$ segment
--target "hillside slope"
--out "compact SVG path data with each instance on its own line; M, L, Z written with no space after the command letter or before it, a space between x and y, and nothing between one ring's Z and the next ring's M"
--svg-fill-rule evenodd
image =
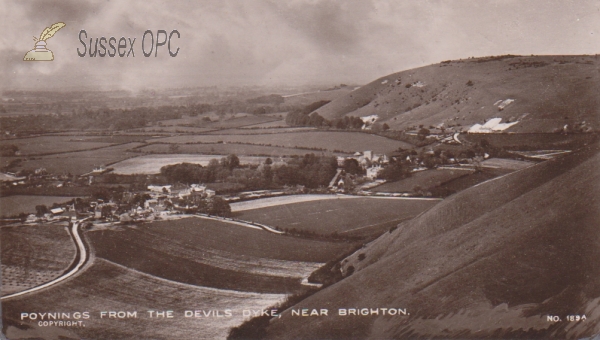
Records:
M450 61L392 74L378 79L344 96L337 98L316 111L327 119L334 119L345 115L358 116L379 115L379 122L385 122L393 129L403 129L420 125L453 127L459 130L495 117L521 122L506 130L516 132L550 132L567 124L575 125L585 121L587 126L597 130L600 122L598 94L600 90L600 62L597 56L534 56L528 57L501 56L455 61ZM515 100L500 111L498 100Z
M345 266L353 265L356 269L354 274L301 302L295 308L329 308L331 316L310 318L293 317L288 310L280 319L273 320L269 329L269 338L432 338L579 338L600 333L600 267L596 264L600 253L600 234L597 229L600 215L600 147L594 145L571 155L543 163L473 187L447 199L422 215L402 225L394 232L386 234L361 251L363 260L353 256ZM410 316L337 316L337 308L391 308L407 308ZM571 314L586 314L587 320L582 322L568 322L565 317ZM558 315L563 321L547 322L547 315Z

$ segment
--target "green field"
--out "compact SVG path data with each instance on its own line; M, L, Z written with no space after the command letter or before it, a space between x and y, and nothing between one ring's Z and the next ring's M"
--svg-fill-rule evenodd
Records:
M234 135L207 135L185 136L170 137L153 140L157 142L172 143L205 143L230 142L250 144L273 145L291 148L297 147L322 149L332 151L339 150L345 152L351 152L369 150L379 153L388 153L396 150L400 147L407 149L414 147L411 144L382 137L377 135L355 132L312 131L314 132L294 132L278 134Z
M473 186L491 179L512 172L512 170L495 169L489 168L485 168L480 172L474 173L468 176L464 176L450 181L445 183L440 186L440 189L445 190L448 192L458 192L469 188Z
M480 134L474 134L461 134L459 138L471 143L481 143L482 140L485 140L495 147L501 147L524 150L549 149L566 149L579 148L584 145L592 143L598 140L598 133L581 133L571 134L549 133L520 133L508 134L502 133Z
M132 157L139 156L139 153L131 152L127 150L144 144L133 142L131 143L117 145L91 151L81 151L51 155L36 157L32 159L28 158L24 160L16 169L23 169L34 170L40 168L45 168L48 172L57 174L68 173L79 175L90 172L97 166L104 165L127 159Z
M215 288L268 293L290 293L300 290L300 278L306 277L322 263L329 261L352 248L352 244L344 242L328 242L303 239L280 235L227 223L196 218L187 218L178 220L157 222L125 229L121 231L104 230L88 232L97 256L139 271L176 281Z
M285 133L296 132L317 131L317 129L313 127L292 127L270 128L254 128L250 127L248 128L244 128L228 129L210 132L206 134L229 135L239 135L262 134Z
M211 128L198 127L188 126L155 126L141 128L130 130L137 133L139 132L150 133L206 133L215 130ZM132 132L127 132L130 133Z
M12 196L0 197L0 209L2 216L10 216L17 215L21 213L36 213L36 205L45 205L49 208L53 203L63 203L72 200L74 197L54 196L44 196L22 195Z
M209 114L193 117L186 116L179 119L165 120L154 126L159 129L162 126L191 126L212 129L220 129L241 127L245 126L249 126L276 121L281 121L281 118L264 115L256 115L244 113L230 114L221 117L213 113L214 114ZM205 121L204 117L208 117L213 121Z
M93 141L89 140L95 137L87 136L42 136L41 137L1 140L0 145L16 145L21 153L22 156L60 153L79 150L84 150L108 146L115 143Z
M469 176L473 171L461 170L437 169L439 170L428 170L412 173L410 177L394 182L386 183L371 189L369 191L378 192L404 193L413 192L416 186L418 186L424 190L441 185L442 184L451 180L465 176Z
M526 168L535 164L534 162L526 161L522 161L510 159L495 158L491 158L481 162L481 166L483 167L496 169L515 170L520 170Z
M44 225L36 226L1 227L0 231L2 275L2 294L5 295L9 293L16 292L48 282L62 274L67 269L74 259L76 252L75 246L70 235L64 225Z
M305 202L242 211L235 213L235 217L247 221L253 221L283 228L314 232L320 234L329 234L334 232L343 233L348 232L375 235L396 225L404 220L410 219L438 203L438 201L395 199L388 199L369 197L362 197L349 199L335 199Z
M222 339L226 337L228 329L242 323L242 309L263 309L276 304L283 299L284 295L247 293L193 286L165 280L125 268L104 260L96 258L92 266L76 277L52 288L33 294L8 300L2 302L2 311L5 334L9 339L57 338L76 339ZM86 311L90 312L90 319L84 321L86 327L38 327L36 322L20 322L20 315L22 311L35 312L67 312ZM218 310L223 314L225 309L232 309L232 318L220 317L185 318L183 312L187 310ZM118 319L100 318L100 311L137 311L138 318ZM172 310L175 318L148 318L148 310Z
M311 150L289 148L273 146L266 146L247 144L231 144L215 143L213 144L179 144L178 152L185 154L208 154L225 155L229 154L244 155L257 155L275 157L297 155L301 156L311 152ZM141 152L158 153L172 153L170 146L173 144L153 144L140 148ZM333 155L332 151L327 151L325 155Z

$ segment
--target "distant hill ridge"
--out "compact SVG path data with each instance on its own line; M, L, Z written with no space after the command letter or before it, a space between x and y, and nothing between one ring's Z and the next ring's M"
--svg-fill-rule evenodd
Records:
M520 122L505 131L512 132L551 132L568 124L572 126L584 123L585 128L600 130L600 104L598 96L600 92L600 60L597 55L589 56L522 56L507 55L501 56L449 61L387 75L338 98L315 111L329 120L347 115L360 117L378 114L380 123L386 123L393 129L423 126L444 126L466 131L473 124L482 124L491 118L502 118L504 122Z
M445 200L420 216L399 226L349 258L344 267L355 266L354 274L299 303L293 308L329 308L330 317L302 318L290 316L289 311L271 322L268 332L269 338L373 338L581 338L600 333L600 267L596 264L600 251L600 235L598 228L600 213L600 146L595 144L567 156L542 163L468 189ZM337 308L383 308L406 308L411 316L337 316ZM567 322L566 315L587 315L586 322ZM563 322L547 322L547 315L559 315Z

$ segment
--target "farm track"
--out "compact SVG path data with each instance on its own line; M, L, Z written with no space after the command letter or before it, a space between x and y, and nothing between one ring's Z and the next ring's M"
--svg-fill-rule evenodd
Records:
M63 281L76 274L87 262L89 258L89 251L88 253L89 245L85 244L82 238L79 234L79 226L85 219L73 223L70 233L76 245L77 251L75 258L72 264L65 270L64 274L53 280L38 286L26 290L0 297L0 300L4 300L15 297L24 295L38 291L52 286L62 282Z

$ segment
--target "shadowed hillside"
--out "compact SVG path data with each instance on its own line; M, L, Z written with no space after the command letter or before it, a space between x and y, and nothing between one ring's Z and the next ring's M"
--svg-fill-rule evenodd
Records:
M499 117L506 121L520 121L506 131L516 132L550 132L567 124L573 126L585 122L589 127L597 131L600 122L598 94L600 90L599 56L534 56L528 57L500 56L445 62L392 74L378 79L344 96L339 97L317 111L323 118L332 119L346 115L357 116L379 115L379 122L386 123L393 129L402 129L419 125L453 127L459 130L493 117ZM500 110L498 100L514 99Z
M274 319L269 329L270 338L427 338L580 338L600 333L600 268L597 260L600 255L600 236L598 224L600 217L600 147L595 145L562 158L551 160L471 188L447 199L419 217L401 225L392 233L386 234L348 259L344 266L356 268L354 274L308 298L293 308L328 308L331 312L329 317L307 318L291 317L289 310L279 319ZM337 308L383 308L406 308L410 316L337 316ZM584 315L587 321L568 322L566 315ZM558 315L562 321L548 322L547 315Z

